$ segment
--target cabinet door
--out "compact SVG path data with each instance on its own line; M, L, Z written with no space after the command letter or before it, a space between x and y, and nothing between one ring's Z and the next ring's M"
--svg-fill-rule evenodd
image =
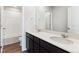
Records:
M29 49L29 40L30 40L27 36L26 39L26 47L28 51Z
M28 51L28 52L32 53L33 51L33 35L32 35L28 33L26 33L26 47Z
M34 53L39 53L39 44L38 44L34 42Z
M33 53L33 40L30 39L29 42L29 52L32 53Z
M48 52L45 48L41 47L40 46L39 52L42 53L48 53Z
M27 37L33 40L33 35L30 34L26 32L26 37Z
M39 44L39 42L40 38L34 36L34 39L33 39L35 43Z

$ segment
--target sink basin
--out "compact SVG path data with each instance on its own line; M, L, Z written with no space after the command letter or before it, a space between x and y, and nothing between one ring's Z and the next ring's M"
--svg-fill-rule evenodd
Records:
M59 43L66 44L72 44L73 42L73 41L66 39L68 38L56 37L51 37L49 38Z

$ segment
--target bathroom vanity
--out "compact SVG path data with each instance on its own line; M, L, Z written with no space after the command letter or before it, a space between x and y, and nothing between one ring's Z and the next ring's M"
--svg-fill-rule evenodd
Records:
M69 52L65 50L60 48L61 47L58 47L48 42L43 40L44 39L40 39L40 38L33 35L27 32L26 33L26 46L30 54L31 53L67 53Z
M33 53L68 53L66 52L75 53L79 53L79 16L78 18L79 7L69 6L71 7L65 6L47 6L41 7L37 6L39 7L33 7L36 8L31 11L33 12L33 10L35 10L34 15L30 15L35 17L35 19L30 20L30 21L30 22L26 22L29 23L26 25L29 25L25 28L27 28L26 33L26 47L28 51L28 52ZM31 21L34 21L35 22L31 22Z

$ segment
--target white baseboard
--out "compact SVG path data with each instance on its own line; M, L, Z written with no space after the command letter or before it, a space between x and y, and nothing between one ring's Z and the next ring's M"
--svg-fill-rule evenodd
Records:
M28 48L24 48L23 50L22 48L22 51L26 51L27 49Z

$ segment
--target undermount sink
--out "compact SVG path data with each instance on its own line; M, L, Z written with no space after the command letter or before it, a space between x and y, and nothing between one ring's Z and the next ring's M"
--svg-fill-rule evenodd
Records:
M53 36L49 38L59 43L66 44L73 44L73 41L66 39L68 38L57 37L53 37Z

